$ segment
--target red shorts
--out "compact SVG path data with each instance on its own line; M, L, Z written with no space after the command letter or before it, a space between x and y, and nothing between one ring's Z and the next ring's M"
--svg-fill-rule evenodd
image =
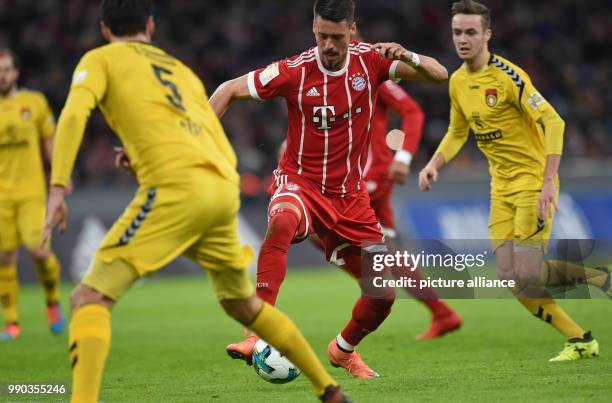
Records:
M384 238L376 214L370 205L370 201L365 185L360 191L340 197L331 197L321 194L320 187L305 178L295 175L279 175L277 179L271 186L272 196L269 204L269 208L281 202L288 202L299 207L303 214L301 222L294 241L300 241L306 238L309 233L316 233L323 243L327 260L335 264L338 251L347 246L355 246L360 247L384 243Z
M391 238L396 237L395 227L391 199L393 187L393 181L389 179L384 179L379 181L375 180L366 180L366 184L369 192L371 206L374 210L382 227L382 231L385 235Z

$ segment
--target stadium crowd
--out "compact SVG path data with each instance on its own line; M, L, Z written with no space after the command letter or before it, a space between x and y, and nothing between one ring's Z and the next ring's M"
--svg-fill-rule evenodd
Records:
M612 154L612 105L612 46L608 40L612 35L612 6L608 0L575 1L571 0L514 1L486 0L495 17L491 50L523 66L539 89L551 102L566 121L565 157L605 158ZM157 27L156 44L186 62L203 79L210 95L221 82L288 55L298 53L314 44L312 33L312 0L281 1L277 0L235 0L223 2L200 2L189 0L156 1ZM22 65L21 86L43 91L49 99L55 114L59 114L67 94L73 69L82 53L103 43L97 27L99 0L0 0L0 48L8 47L20 54ZM433 55L452 72L459 64L451 41L450 18L450 1L433 0L361 0L358 4L359 25L364 37L371 41L397 41L412 50ZM248 192L256 193L262 189L257 178L268 178L276 164L276 150L283 138L286 127L285 105L271 101L266 106L249 103L237 107L224 118L224 125L240 157L240 170L245 176ZM128 183L129 179L114 169L112 146L117 143L99 114L91 121L76 170L78 185L99 185ZM431 154L447 129L449 103L446 85L438 86L410 84L407 89L422 106L427 115L424 139L415 163L419 167ZM463 166L468 167L483 158L473 145L461 155Z

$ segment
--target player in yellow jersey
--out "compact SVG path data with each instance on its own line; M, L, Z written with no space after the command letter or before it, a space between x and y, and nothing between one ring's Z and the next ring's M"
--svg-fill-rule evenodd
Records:
M17 305L18 301L17 254L19 246L24 245L35 264L38 277L45 290L48 322L52 333L60 333L64 327L63 313L59 304L60 298L59 284L60 278L60 266L56 257L48 247L41 247L41 237L45 215L46 192L45 177L41 152L41 146L47 158L51 159L55 126L53 114L43 94L38 92L18 89L19 65L17 58L10 50L0 50L0 301L2 305L5 329L0 335L0 341L16 339L20 335L20 330Z
M591 269L558 261L543 261L551 230L552 218L555 210L559 183L557 173L562 152L564 123L555 110L534 87L528 75L521 69L507 60L488 51L488 42L491 37L490 12L484 5L471 1L453 3L452 12L453 39L458 56L466 62L450 77L451 112L449 129L433 157L419 175L419 187L427 192L431 187L430 179L437 180L438 170L455 156L466 142L469 130L474 133L478 146L488 159L491 177L491 206L489 231L496 258L498 276L503 279L515 279L519 285L512 291L520 302L537 317L553 326L568 340L562 352L550 361L569 361L598 355L599 349L597 341L570 318L543 288L547 285L563 285L578 281L585 281L609 289L609 274L605 270Z
M72 315L69 328L69 347L72 366L72 402L98 402L101 379L110 343L110 309L138 278L155 272L182 253L207 270L216 295L227 314L258 333L299 367L310 380L315 392L323 401L336 402L348 401L337 384L326 371L294 324L279 311L257 298L246 267L252 258L252 250L241 246L237 232L237 214L239 207L239 179L236 169L236 156L209 102L202 83L191 70L178 60L150 44L154 26L151 0L103 0L101 34L111 43L86 53L75 70L72 85L58 124L45 232L46 238L57 223L65 223L66 215L62 208L67 184L89 115L97 105L126 149L140 186L134 199L103 240L84 279L71 296Z

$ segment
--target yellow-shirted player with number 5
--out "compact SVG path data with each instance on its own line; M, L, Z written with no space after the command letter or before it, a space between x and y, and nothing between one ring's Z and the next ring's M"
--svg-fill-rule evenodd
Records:
M35 263L37 275L45 290L48 324L53 333L61 333L65 325L60 304L60 263L49 247L41 247L41 237L44 224L46 196L45 176L41 150L51 159L55 126L53 114L44 95L38 92L19 89L17 85L19 74L19 62L13 51L0 49L0 297L5 325L4 332L0 333L0 342L19 338L20 328L18 321L18 299L19 291L17 273L18 248L23 245Z
M489 229L491 241L495 252L498 276L503 280L514 279L518 285L512 290L517 299L535 316L552 325L567 341L563 350L550 361L568 361L597 356L600 352L597 341L574 322L545 290L545 286L569 285L578 282L588 282L608 291L610 287L610 276L606 269L592 269L559 261L544 260L556 205L559 183L557 175L563 144L564 122L553 108L538 92L525 72L507 60L488 51L488 42L491 37L490 12L484 5L470 0L453 3L452 12L453 39L458 56L466 62L450 77L451 112L449 129L433 157L419 175L419 186L426 191L431 189L430 179L437 180L438 170L455 156L466 142L469 131L474 133L479 148L488 159L491 177L491 207Z
M108 123L123 143L140 186L133 200L105 237L86 275L71 297L72 316L69 331L69 346L73 377L72 402L97 402L103 369L110 345L110 309L138 278L155 272L182 253L206 269L218 299L228 314L257 333L299 367L310 380L316 394L326 401L346 401L343 393L321 364L295 325L279 311L257 298L246 268L252 258L252 250L241 246L237 232L237 214L239 207L239 179L236 169L236 157L220 123L209 104L203 84L191 70L178 60L150 44L154 26L151 0L103 0L101 33L111 43L86 53L76 68L70 92L58 123L45 235L49 235L54 225L66 219L61 206L64 200L64 190L71 172L89 114L97 106L101 109Z

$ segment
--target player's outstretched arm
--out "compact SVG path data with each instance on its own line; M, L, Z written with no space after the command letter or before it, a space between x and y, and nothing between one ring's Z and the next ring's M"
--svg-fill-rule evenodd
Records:
M225 82L217 88L210 98L209 102L216 114L220 118L224 115L229 107L234 101L248 99L252 99L248 85L248 75L244 75L244 76Z
M403 62L398 65L396 72L396 77L405 80L410 80L435 83L441 83L448 80L448 70L443 66L434 58L418 54L407 50L402 46L396 43L378 43L374 45L374 49L378 51L381 56L387 59L400 60Z

